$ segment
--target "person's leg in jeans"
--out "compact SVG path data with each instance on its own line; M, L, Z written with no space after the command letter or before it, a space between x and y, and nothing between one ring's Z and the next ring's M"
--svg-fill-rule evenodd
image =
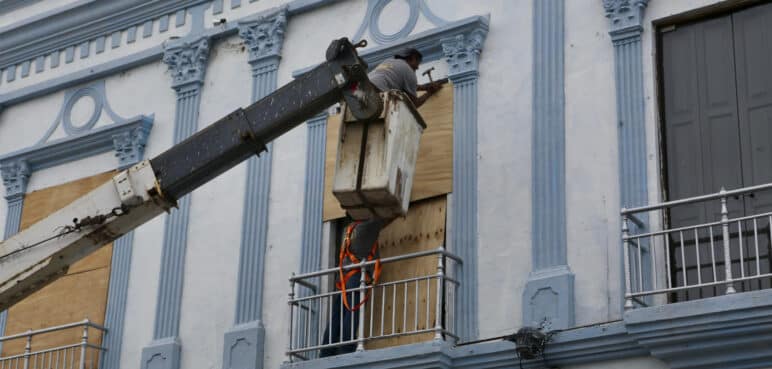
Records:
M351 312L343 306L341 294L337 294L333 297L331 318L328 324L323 337L323 345L334 343L345 342L357 338L358 328L358 311ZM357 273L348 280L346 284L349 306L354 307L359 303L359 292L351 292L359 286L360 273ZM347 344L347 345L325 348L320 350L320 357L325 357L354 352L356 348L356 344Z

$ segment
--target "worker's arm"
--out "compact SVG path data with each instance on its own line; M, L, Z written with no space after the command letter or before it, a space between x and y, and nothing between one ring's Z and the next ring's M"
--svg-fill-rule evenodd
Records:
M418 91L425 91L425 93L417 97L410 96L416 108L421 106L434 94L443 86L439 84L429 84L427 85L422 85L418 87Z

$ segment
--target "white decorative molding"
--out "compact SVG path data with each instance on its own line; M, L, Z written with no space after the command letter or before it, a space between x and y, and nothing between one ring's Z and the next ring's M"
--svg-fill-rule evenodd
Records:
M439 27L446 25L448 22L433 13L425 0L404 0L409 7L409 13L404 25L396 32L392 34L386 34L381 31L379 24L384 10L393 0L369 0L366 14L352 40L360 40L368 30L369 38L379 45L390 44L408 37L414 30L420 15L422 15L431 22L434 26Z

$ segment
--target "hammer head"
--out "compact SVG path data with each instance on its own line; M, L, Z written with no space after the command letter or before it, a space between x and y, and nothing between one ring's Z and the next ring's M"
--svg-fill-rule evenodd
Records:
M431 73L435 68L436 67L432 67L430 68L429 68L422 73L422 75L428 75L431 80Z

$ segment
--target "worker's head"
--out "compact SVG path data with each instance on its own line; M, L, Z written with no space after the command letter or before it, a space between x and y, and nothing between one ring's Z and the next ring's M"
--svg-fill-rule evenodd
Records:
M398 59L402 59L406 61L414 71L418 69L420 64L422 60L422 55L417 49L413 48L405 48L397 53L394 57Z

